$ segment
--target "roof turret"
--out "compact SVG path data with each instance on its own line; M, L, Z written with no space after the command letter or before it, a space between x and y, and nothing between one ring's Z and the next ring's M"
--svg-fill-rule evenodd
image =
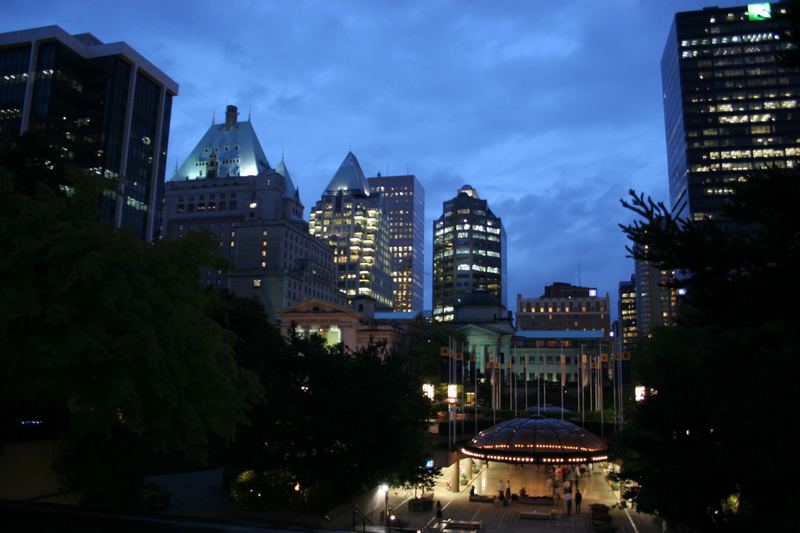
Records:
M276 173L282 176L285 180L285 189L283 195L287 198L295 198L297 195L297 191L290 176L289 172L282 157L281 161L275 170Z

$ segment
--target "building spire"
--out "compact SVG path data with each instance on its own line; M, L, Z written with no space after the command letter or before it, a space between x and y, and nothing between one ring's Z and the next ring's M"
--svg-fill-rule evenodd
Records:
M248 113L248 121L251 121L252 108L252 104L249 104Z
M212 108L212 126L215 125L215 109Z

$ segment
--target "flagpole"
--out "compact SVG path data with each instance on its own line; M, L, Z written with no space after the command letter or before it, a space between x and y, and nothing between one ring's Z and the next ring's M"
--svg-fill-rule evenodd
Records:
M462 341L461 346L461 365L462 375L461 400L462 422L462 434L466 433L465 432L465 384L465 359L464 344Z
M526 354L524 364L525 380L524 384L525 392L525 410L526 416L529 414L528 409L528 357Z
M472 353L473 367L474 393L474 414L475 436L478 432L478 401L477 378L477 353Z

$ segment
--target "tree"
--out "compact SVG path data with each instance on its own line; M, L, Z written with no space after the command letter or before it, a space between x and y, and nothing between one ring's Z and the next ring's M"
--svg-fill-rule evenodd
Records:
M62 428L57 466L65 490L80 493L86 503L117 506L130 504L139 498L140 476L137 451L145 446L158 450L177 450L202 459L209 437L231 438L238 424L247 422L246 409L261 393L253 373L237 367L233 355L233 336L209 317L210 299L201 286L200 266L221 267L213 242L204 234L150 245L99 220L98 200L101 194L111 194L114 183L68 166L49 148L26 136L15 144L0 148L0 280L0 407L5 422L22 415L46 413L46 423Z
M681 221L673 219L666 207L631 192L631 199L622 203L643 219L622 228L634 244L628 249L636 258L654 262L659 268L678 271L675 287L685 292L675 327L658 330L635 356L637 378L653 392L639 405L621 437L624 461L623 474L641 484L634 500L641 511L657 513L670 522L697 528L732 527L750 530L767 521L774 530L795 528L798 516L791 492L775 481L800 470L796 450L800 442L789 427L792 400L800 375L796 356L799 339L797 305L785 305L798 297L796 276L800 269L800 224L795 212L800 201L800 176L784 173L750 177L724 211L730 223L723 227L710 221Z
M308 338L292 337L279 357L275 386L267 386L263 409L256 409L264 417L256 419L248 439L256 444L248 449L254 452L242 466L245 470L231 488L235 498L244 506L259 507L250 494L271 494L271 498L263 497L260 507L294 507L306 510L325 510L378 483L389 481L399 484L419 479L417 467L422 466L430 443L425 423L431 406L422 395L416 380L405 371L401 356L381 358L382 346L373 345L353 353L345 352L340 346L326 347L322 338L315 335Z

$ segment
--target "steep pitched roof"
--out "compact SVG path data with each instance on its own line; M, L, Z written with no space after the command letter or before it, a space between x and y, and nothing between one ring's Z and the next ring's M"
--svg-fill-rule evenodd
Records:
M330 193L334 193L340 190L360 191L367 195L371 195L371 190L358 161L356 157L352 152L348 153L337 171L327 186L326 191Z
M234 122L230 127L225 124L212 124L184 162L170 180L186 180L203 179L208 177L208 164L214 157L218 163L217 177L235 176L239 175L246 176L262 174L272 170L250 121Z
M289 172L282 157L281 161L275 170L276 173L280 175L284 178L286 183L286 187L284 191L284 197L289 198L293 198L297 195L297 191L290 176Z

